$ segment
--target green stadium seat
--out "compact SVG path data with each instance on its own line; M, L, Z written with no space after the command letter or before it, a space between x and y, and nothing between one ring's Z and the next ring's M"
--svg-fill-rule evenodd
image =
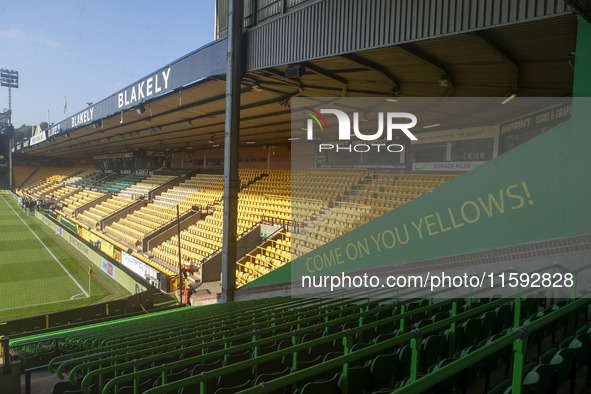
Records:
M426 338L422 341L423 349L423 354L420 358L420 362L424 367L428 367L434 364L444 357L447 353L448 345L444 336L442 335L431 335Z
M453 392L454 387L461 382L461 374L457 374L452 377L445 380L437 385L435 391L441 393L448 393ZM429 373L436 371L441 368L456 360L455 358L445 358L436 364L429 367L428 372Z
M139 379L139 381L137 385L137 390L139 391L135 391L135 389L134 385L128 385L120 387L117 391L117 394L133 394L137 392L141 393L153 387L154 382L150 379Z
M228 354L227 357L227 364L225 365L231 365L231 364L246 360L251 358L252 352L251 350L247 350L240 353L236 353Z
M90 382L98 385L102 373L102 384L114 378L120 388L133 386L132 374L136 366L156 387L161 384L162 367L170 370L168 380L187 379L182 392L198 392L199 384L194 381L203 372L228 369L240 362L245 368L207 380L208 393L221 388L237 390L236 385L248 387L288 375L294 359L291 354L278 356L263 363L252 357L256 345L259 355L271 356L277 350L285 351L292 347L293 336L297 334L303 342L298 347L297 370L317 371L314 376L300 380L293 385L300 390L313 390L337 376L335 391L345 383L337 381L343 371L340 365L323 372L322 366L326 361L350 357L339 351L330 351L337 342L342 344L345 333L336 329L347 325L355 332L360 332L365 326L359 326L359 320L374 321L388 327L396 326L400 305L362 299L349 301L308 299L291 299L287 297L229 303L196 308L186 308L113 322L104 327L99 326L56 334L60 342L69 344L68 353L55 357L51 363L61 363L59 372L71 371L66 378L78 379L88 374ZM396 387L408 384L411 373L411 351L408 340L396 342L398 332L380 333L372 328L353 338L352 357L362 349L371 355L349 362L348 392L391 390ZM452 301L443 301L431 305L419 303L404 317L415 314L420 317L422 335L417 375L421 380L457 359L449 356L449 331L431 327L440 314L449 316ZM540 353L539 359L524 366L524 377L536 367L539 374L554 375L562 385L572 380L572 365L579 370L589 358L589 326L581 323L576 336L550 345L558 349ZM503 374L503 364L511 365L512 346L507 345L486 358L472 363L454 376L441 382L432 389L439 393L449 392L451 387L472 392L484 392L490 381L498 382L510 378L512 367ZM458 311L455 355L459 360L478 349L489 346L514 330L504 327L484 339L480 329L466 345L462 344L461 336L492 316L496 318L503 304L510 308L511 301L483 299L478 307ZM36 358L39 352L29 347L27 351ZM290 386L278 391L284 393ZM523 315L525 321L532 316ZM544 338L546 348L549 337ZM546 314L537 320L546 319Z
M395 383L394 378L400 374L395 372L399 370L399 355L394 353L394 354L379 355L371 361L370 368L370 383L371 391L375 391L387 387L391 387L391 385Z
M301 389L296 390L294 394L321 394L332 393L336 392L337 388L338 381L339 375L335 374L332 378L308 383L304 385Z
M552 367L556 372L558 381L563 381L570 380L574 390L574 382L576 377L580 359L584 357L584 354L589 352L589 349L584 349L581 341L575 339L572 342L572 347L560 349L554 356L548 365Z
M511 306L505 304L500 306L495 309L496 315L496 320L495 325L497 332L504 328L510 327L513 322L514 314L511 309Z
M363 393L369 391L369 380L371 365L371 361L368 360L364 365L358 366L353 366L349 367L348 374L347 387L349 393ZM344 375L340 373L337 385L339 390L343 391L344 381Z
M557 348L553 347L552 347L539 356L539 360L538 358L540 364L549 364L552 359L558 350Z
M538 366L526 375L525 376L522 385L522 389L524 393L528 393L532 391L538 394L543 394L551 392L553 386L552 379L552 374L548 374L548 369Z
M490 390L489 390L488 394L509 394L511 391L512 382L511 379L505 379L495 386Z
M481 327L480 322L476 319L469 319L464 322L458 325L458 330L461 334L456 338L460 337L460 342L462 347L466 347L472 345L476 343L480 336Z
M323 355L317 355L315 358L306 360L300 360L298 357L297 365L297 369L298 371L304 369L320 364L323 360Z
M267 373L259 374L255 380L254 385L255 386L259 385L263 382L267 382L289 374L291 369L289 367L285 367L283 370L273 373Z
M73 393L81 392L80 389L80 385L76 386L73 385L69 382L57 382L52 390L52 394L64 394L68 392Z
M238 386L244 386L246 382L252 385L252 372L250 368L244 368L240 370L231 374L226 374L221 376L217 379L217 383L214 379L208 381L208 392L214 387L226 387L226 388Z
M252 386L252 381L248 381L241 384L237 384L232 386L225 387L221 387L214 391L214 394L233 394L250 387Z
M207 362L200 363L192 368L190 372L190 376L194 376L206 371L211 370L222 367L223 361L223 359L217 359L215 360L210 360Z

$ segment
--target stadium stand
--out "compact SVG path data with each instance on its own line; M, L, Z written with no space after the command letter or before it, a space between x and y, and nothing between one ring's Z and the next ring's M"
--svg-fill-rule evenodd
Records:
M95 200L104 196L104 194L102 193L85 190L80 190L80 191L71 196L67 197L61 201L63 205L61 209L62 212L74 218L74 211L78 208Z
M42 183L57 181L61 180L80 171L80 169L76 168L67 167L63 167L41 166L28 180L25 185L21 185L21 188L25 187L29 190L38 186Z
M292 220L298 223L307 223L303 230L294 235L292 244L294 255L301 256L322 245L410 201L452 179L456 175L428 174L413 175L378 173L371 171L359 171L352 177L346 176L352 172L328 170L324 171L305 171L294 173L292 183L294 189L292 207ZM324 187L328 184L335 187Z
M49 362L49 370L65 382L55 384L54 392L145 392L149 393L176 392L226 393L247 390L252 393L273 392L321 393L344 392L424 392L413 387L421 384L440 392L464 391L475 392L507 392L515 376L522 377L524 390L532 389L536 392L554 387L562 391L581 383L589 366L590 334L588 319L589 299L559 300L518 296L514 299L484 298L454 299L436 302L431 299L400 301L379 297L368 299L367 295L350 293L346 297L296 299L281 297L180 309L140 317L13 341L12 352L28 367ZM516 347L527 334L527 340L522 347Z
M23 188L25 181L30 177L38 170L38 166L13 166L13 184L15 188Z
M66 195L77 191L78 189L74 187L66 185L61 185L61 186L51 191L51 197L54 199L59 199L65 196Z
M104 193L110 193L117 194L122 190L135 184L147 178L147 175L142 175L132 174L134 175L117 174L113 173L106 179L102 179L94 185L98 190Z
M211 203L212 200L199 198L200 192L212 190L221 190L222 184L222 177L218 175L213 175L204 174L197 175L190 179L156 197L154 201L155 204L167 208L173 208L180 204L180 212L187 212L193 205L201 206L205 204Z
M260 246L254 251L248 254L242 259L237 262L236 279L237 288L278 268L292 260L291 249L291 232L283 232L278 234L274 237L267 240L264 244Z
M241 188L239 193L238 234L243 235L263 221L299 226L299 230L291 236L288 232L289 242L285 241L285 233L277 240L268 240L237 265L237 285L243 285L288 262L293 258L304 254L415 198L452 179L455 175L427 174L413 175L380 173L366 170L331 170L301 171L240 169ZM104 233L116 242L137 248L145 236L176 219L177 204L181 214L195 207L210 214L181 232L181 260L190 259L198 266L222 249L223 180L221 175L209 174L198 174L156 196L154 201L106 227ZM132 204L135 198L147 196L148 192L173 179L172 175L155 175L151 176L114 174L110 180L103 180L102 190L121 190L119 195L79 213L77 218L95 229L105 217ZM53 195L57 199L76 190L59 182L68 181L79 186L88 185L101 175L86 170L75 175L65 173L55 174L27 189L34 198ZM149 250L149 264L168 274L176 271L178 264L178 238L174 236ZM83 190L62 200L61 212L73 218L76 209L104 195L103 193ZM292 198L292 187L296 188Z
M116 196L112 196L107 200L78 214L77 218L82 220L94 227L98 226L99 222L106 217L134 203L133 201Z
M94 168L88 168L81 171L82 172L77 172L76 174L63 179L62 182L70 184L73 184L78 181L84 178L93 174L94 174Z
M147 197L148 193L152 190L161 185L174 179L176 177L167 175L153 175L148 177L137 183L123 189L118 193L119 197L136 200L142 197Z
M452 179L453 175L424 174L420 175L402 175L380 174L365 170L341 171L337 170L305 171L299 172L292 177L291 170L240 170L241 188L239 193L238 234L243 235L264 220L279 223L291 223L292 217L295 223L306 223L305 228L297 233L290 243L291 253L284 252L274 265L268 262L274 258L271 250L261 259L250 259L237 270L239 284L244 284L292 259L292 253L296 256L304 254L379 216L390 206L399 206ZM175 207L178 203L181 214L194 206L204 209L210 207L208 216L181 232L181 260L190 259L198 266L222 248L222 179L220 175L199 174L156 197L153 203L114 223L105 229L108 235L131 246L138 246L145 236L176 217ZM173 271L178 264L179 256L178 238L174 236L149 251L153 261ZM291 198L292 184L299 189L297 195L316 197L314 199L297 197ZM89 211L98 216L94 217L86 215L87 223L97 223L101 216L95 211Z
M241 190L239 197L238 233L240 237L260 223L264 215L276 217L289 217L289 204L284 195L277 199L271 196L261 197L265 193L289 193L289 170L262 171L258 170L240 170ZM196 203L202 207L213 206L212 214L181 232L181 259L189 258L198 266L211 256L220 250L222 245L222 219L223 205L220 200L223 193L221 179L218 175L218 179L200 194L191 197L190 204ZM153 255L164 263L171 265L178 264L178 237L173 237L152 250Z
M132 246L137 246L145 236L176 218L176 209L168 208L155 203L151 203L137 210L105 228L106 234ZM134 200L142 196L146 198L150 191L174 179L174 176L160 175L153 175L140 182L125 189L117 195L118 197L130 200Z
M105 175L101 172L97 172L92 169L84 173L80 174L79 173L76 177L72 177L66 181L72 185L72 186L81 187L85 188L90 187L99 179L103 178Z
M506 150L556 125L505 132L502 127L513 119L465 133L446 123L416 116L417 132L427 136L423 146L394 137L409 150L382 166L374 163L380 156L362 153L346 169L286 170L289 160L295 134L307 130L309 146L331 139L327 122L311 115L323 133L312 138L313 122L297 123L289 136L288 117L298 104L291 98L377 96L390 103L403 98L498 96L498 106L509 107L524 98L588 96L588 89L572 89L573 69L588 64L589 10L581 9L583 1L549 2L514 1L499 8L487 2L436 2L429 7L415 2L273 0L247 3L244 23L237 17L231 31L246 29L241 78L221 78L225 57L189 62L195 53L220 54L228 2L216 1L216 41L180 59L188 68L175 61L146 80L172 71L171 88L145 101L127 103L128 87L99 105L92 121L69 127L68 118L49 144L37 144L18 154L47 154L58 163L88 162L92 156L104 173L81 167L24 167L14 178L29 197L60 199L61 213L75 219L73 226L59 229L81 237L102 256L91 261L113 278L107 268L129 272L157 287L168 277L161 291L183 290L179 260L190 259L199 266L221 256L224 226L230 230L225 246L222 294L210 294L202 287L193 299L203 303L229 303L177 308L108 321L49 331L49 323L34 336L10 339L10 358L23 362L23 368L45 368L59 380L52 393L345 393L529 393L588 392L591 379L591 331L588 293L572 291L569 298L554 299L554 291L523 290L521 283L503 297L471 287L468 298L445 299L432 290L426 298L406 289L308 294L305 298L285 297L295 284L279 274L290 273L286 264L453 180L456 175L504 155L497 163L500 172L470 173L479 179L432 205L426 197L375 223L398 224L415 207L447 209L453 222L451 202L466 195L479 218L463 221L456 239L440 237L406 247L430 252L405 255L403 251L367 253L367 262L409 264L399 269L411 272L430 263L461 267L482 263L505 247L513 262L531 264L530 241L552 243L542 254L545 260L576 234L588 244L588 228L575 223L582 216L566 204L562 216L552 216L547 229L540 224L559 188L546 193L546 163L559 170L567 154L569 172L585 168L580 148L587 141L566 126L561 131L570 147L550 156L548 147L531 151L524 167ZM233 230L224 219L224 186L236 192L231 160L253 169L239 170L237 233L240 242L255 234L258 244L236 263L236 293L228 281L234 251ZM485 213L487 192L490 213L496 201L486 185L508 198L521 199L521 206L546 210L537 216L521 210L511 221ZM236 114L222 104L225 81L237 81L242 99L239 127L243 131L237 141L222 125ZM319 28L307 28L302 40L283 40L293 26L313 26L315 21L327 22ZM313 165L336 168L341 165L329 154L315 155ZM172 236L177 212L188 217L178 235ZM519 231L530 223L544 230L565 226L558 231ZM6 364L5 338L0 337L0 365ZM374 113L355 112L354 121L358 125ZM106 112L108 101L119 99L118 112ZM184 174L221 171L224 166L226 176L202 173L185 180ZM503 238L506 227L527 235ZM203 75L184 81L197 68ZM500 239L480 245L492 233ZM510 194L517 187L529 198ZM233 221L233 210L226 209L225 219ZM350 258L352 271L363 265ZM570 114L572 104L555 113ZM135 174L131 171L160 173L152 176ZM567 200L580 208L581 198ZM355 168L389 168L386 172ZM578 190L562 180L566 190ZM495 181L506 176L507 186ZM554 259L553 274L561 264ZM447 135L432 134L448 128Z
M359 185L359 189L353 192L345 201L361 204L365 204L372 207L371 214L376 217L397 207L429 191L454 178L454 175L424 174L417 175L397 174L374 174L372 178L363 185Z

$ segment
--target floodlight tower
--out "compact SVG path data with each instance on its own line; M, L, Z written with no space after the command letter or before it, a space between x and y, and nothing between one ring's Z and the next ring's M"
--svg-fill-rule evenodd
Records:
M18 88L19 76L18 71L5 69L0 69L0 86L8 87L8 100L9 104L8 113L8 127L13 131L13 127L11 119L12 111L12 99L11 94L12 88ZM12 177L13 173L12 158L12 150L14 146L14 133L9 133L8 137L9 139L9 143L8 154L9 158L8 162L9 174L9 186L10 190L13 190L13 184Z

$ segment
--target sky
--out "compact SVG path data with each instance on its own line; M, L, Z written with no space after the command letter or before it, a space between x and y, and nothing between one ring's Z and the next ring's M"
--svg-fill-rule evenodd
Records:
M37 125L42 122L56 123L87 107L87 102L97 102L174 60L214 40L214 16L215 0L146 0L140 1L120 0L83 1L79 0L0 0L0 68L19 71L19 89L12 89L12 122L17 128L24 124ZM0 112L8 107L8 88L0 86ZM67 100L67 112L64 116L64 104Z

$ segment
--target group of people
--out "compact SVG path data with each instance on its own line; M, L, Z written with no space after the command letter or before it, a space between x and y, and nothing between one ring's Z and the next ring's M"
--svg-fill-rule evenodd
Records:
M27 196L23 196L19 197L19 207L23 210L28 214L36 209L38 210L41 208L42 202L41 200L36 200Z
M194 275L194 271L195 267L193 261L188 257L186 257L182 268L182 272L184 276L185 279L187 279L189 274L192 278Z
M55 198L53 194L42 199L35 199L31 197L23 192L17 189L16 192L19 197L19 207L23 210L28 214L36 209L38 210L42 209L55 209L59 203Z

